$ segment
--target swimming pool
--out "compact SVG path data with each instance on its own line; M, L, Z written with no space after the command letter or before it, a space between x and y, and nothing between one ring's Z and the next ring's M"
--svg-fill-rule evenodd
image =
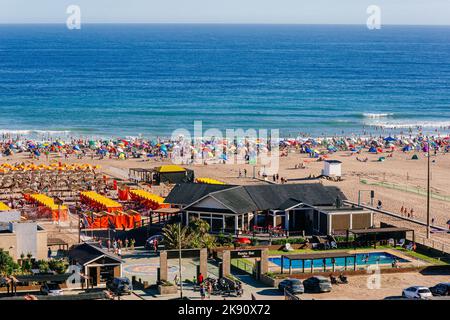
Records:
M396 259L399 263L405 262L409 262L408 260L400 258L392 254L385 252L372 252L368 253L364 253L356 254L356 264L359 266L379 264L390 264ZM310 260L301 261L303 260L292 260L292 268L303 268L303 263L304 261L304 269L311 268L311 264L313 261L313 267L316 268L323 267L324 263L323 259L317 259L312 261ZM345 258L335 258L335 266L345 266ZM273 257L268 260L278 266L281 266L281 257ZM353 266L354 262L354 257L347 257L347 266ZM332 259L330 258L325 259L326 267L332 267ZM283 268L289 269L289 260L284 258Z

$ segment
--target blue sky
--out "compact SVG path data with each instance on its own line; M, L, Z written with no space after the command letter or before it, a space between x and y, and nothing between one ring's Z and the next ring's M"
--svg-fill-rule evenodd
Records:
M450 24L450 0L0 0L0 23L65 23L67 17L66 10L67 6L74 4L80 6L82 14L82 22L87 23L198 23L283 23L306 24L365 24L368 16L366 10L369 5L377 5L381 7L382 13L382 24L405 24L446 25Z

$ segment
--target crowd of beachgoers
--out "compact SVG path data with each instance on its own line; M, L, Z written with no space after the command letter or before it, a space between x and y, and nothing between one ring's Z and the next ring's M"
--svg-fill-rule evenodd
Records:
M258 139L236 139L232 141L214 139L198 141L184 141L182 137L176 140L164 140L160 139L148 140L139 138L129 139L101 140L89 140L79 139L39 141L20 137L13 138L4 136L0 144L0 157L8 157L20 153L29 155L30 159L49 158L50 154L57 154L62 158L71 158L82 159L86 157L93 159L118 159L123 160L131 158L152 159L170 159L176 157L183 157L189 159L216 160L223 161L234 155L240 155L247 160L252 157L262 152L271 152L277 146L281 156L285 156L290 149L299 150L300 153L306 153L313 157L318 158L322 155L342 151L347 151L359 154L366 152L374 153L391 152L398 150L405 152L428 152L429 148L434 153L448 153L450 149L450 137L434 136L426 137L420 134L415 136L346 137L279 139L279 141L265 141Z
M58 140L41 142L25 139L8 139L0 142L0 155L6 157L21 153L29 154L31 159L48 158L50 154L58 154L62 157L68 158L70 157L80 159L87 157L98 159L110 158L124 160L130 158L169 158L190 154L192 158L214 159L226 160L229 155L239 154L247 158L262 152L268 152L278 145L281 156L286 155L289 149L297 149L301 153L306 153L313 157L340 151L348 151L356 153L368 152L373 153L391 152L397 150L405 152L428 152L429 148L434 153L441 152L445 153L450 151L450 137L432 137L426 138L420 135L413 137L400 137L354 138L280 139L279 143L273 141L269 142L256 139L243 139L239 141L213 140L207 140L192 144L181 141L132 139L100 140L88 140L74 139L67 141Z

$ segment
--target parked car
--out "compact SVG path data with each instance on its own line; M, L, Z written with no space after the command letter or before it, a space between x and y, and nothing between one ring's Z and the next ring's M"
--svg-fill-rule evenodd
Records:
M121 278L114 278L106 283L106 287L110 290L117 295L131 294L132 290L133 290L131 282L128 278L123 277Z
M41 294L45 295L54 296L58 296L63 295L63 292L59 284L53 283L44 283L40 288L40 290Z
M427 299L433 296L431 292L427 287L419 286L413 286L403 290L402 295L403 297L417 299Z
M289 292L293 294L300 294L304 293L304 287L302 283L299 279L285 279L278 284L278 288L279 290L284 292L285 289Z
M145 248L151 250L155 249L154 248L153 244L155 240L157 240L159 245L161 244L163 239L163 235L157 234L159 235L154 235L147 239L145 244Z
M450 294L450 284L449 282L447 283L440 283L434 286L429 288L429 289L433 295L434 296L449 296Z
M326 292L330 292L332 287L330 279L326 278L322 276L313 276L303 281L303 285L306 292L314 292L319 293Z

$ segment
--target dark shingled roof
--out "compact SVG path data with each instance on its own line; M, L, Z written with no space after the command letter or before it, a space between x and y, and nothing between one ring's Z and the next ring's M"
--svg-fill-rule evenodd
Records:
M81 265L85 265L87 263L100 258L105 257L113 260L119 263L123 263L121 259L105 250L102 249L93 244L89 243L84 243L79 245L74 246L69 252L69 258L71 261L75 261Z
M333 205L338 197L342 200L347 199L339 188L331 186L324 186L318 183L304 184L266 185L237 186L233 187L228 186L222 190L212 191L213 189L207 190L203 190L203 196L198 195L197 199L192 201L191 204L196 201L207 195L222 203L232 211L236 213L243 213L252 211L273 210L284 210L292 207L297 204L302 203L313 206L320 206ZM176 193L183 191L181 190L171 190ZM188 189L190 187L184 186Z
M233 188L215 192L210 195L229 208L231 211L239 213L240 212L249 212L258 210L258 206L252 199L249 193L242 186L238 186Z
M165 199L165 203L175 204L180 205L187 205L192 203L210 193L234 187L235 186L229 185L213 185L209 184L189 183L182 183L176 185Z

